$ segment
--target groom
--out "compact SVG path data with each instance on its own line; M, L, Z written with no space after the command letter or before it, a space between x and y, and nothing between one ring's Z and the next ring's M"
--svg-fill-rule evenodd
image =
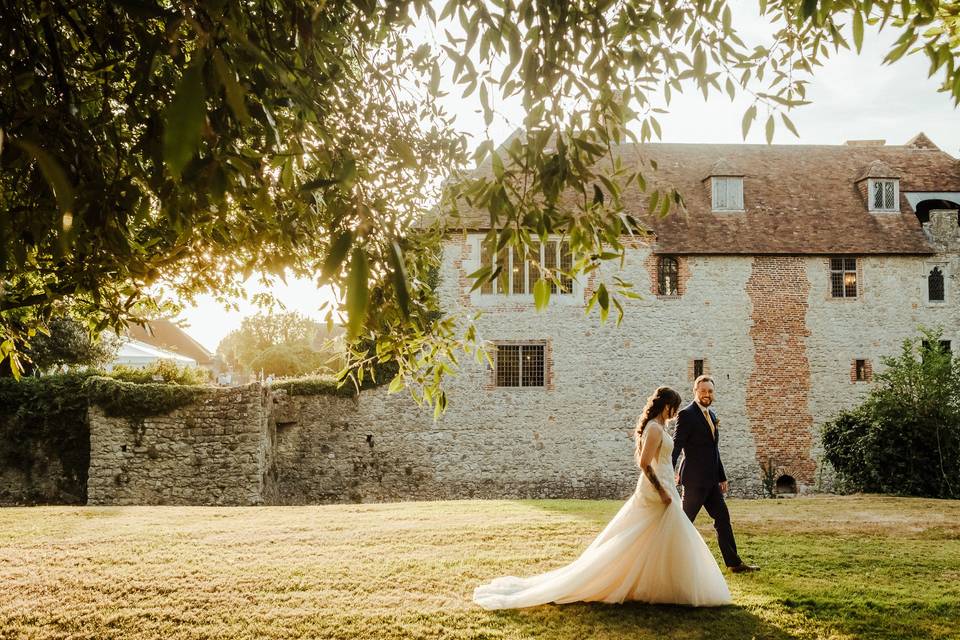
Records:
M712 377L703 374L694 381L695 401L679 412L674 439L674 448L672 454L674 469L681 452L685 455L678 472L677 481L683 488L682 507L692 523L703 506L713 519L719 546L726 566L734 572L756 571L759 567L744 563L738 555L728 509L724 500L728 485L718 447L719 436L718 427L719 421L709 408L714 398L714 383Z

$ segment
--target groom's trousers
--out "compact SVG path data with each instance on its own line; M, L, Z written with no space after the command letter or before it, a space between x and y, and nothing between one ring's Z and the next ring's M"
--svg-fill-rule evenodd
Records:
M714 527L717 534L718 544L726 566L731 567L742 563L737 551L736 544L730 520L729 512L718 483L711 486L683 486L682 507L690 521L694 522L701 508L705 508L710 517L714 520Z

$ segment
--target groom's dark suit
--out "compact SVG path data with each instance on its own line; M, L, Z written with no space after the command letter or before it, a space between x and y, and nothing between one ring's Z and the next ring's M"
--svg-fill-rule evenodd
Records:
M715 415L711 410L710 417L717 431L712 431L700 405L694 402L678 413L672 458L675 469L680 453L685 455L679 470L680 483L683 487L683 510L693 523L702 506L713 519L719 546L727 567L739 566L742 562L738 555L728 510L719 483L727 481L719 451L719 425Z

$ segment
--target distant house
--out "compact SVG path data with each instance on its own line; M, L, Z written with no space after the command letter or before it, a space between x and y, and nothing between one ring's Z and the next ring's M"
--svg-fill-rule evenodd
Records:
M158 361L169 361L181 366L197 366L198 364L195 359L136 340L128 338L124 338L113 361L108 364L108 371L116 366L121 365L128 367L141 368L151 365Z
M120 350L137 351L147 353L151 350L167 354L155 356L155 360L167 359L175 361L179 364L189 364L212 370L215 366L215 356L186 333L180 326L168 319L149 320L143 325L129 324L126 338L130 338Z

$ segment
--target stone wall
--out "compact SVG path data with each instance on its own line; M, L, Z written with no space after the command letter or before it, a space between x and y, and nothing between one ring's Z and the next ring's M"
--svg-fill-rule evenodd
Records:
M25 377L18 381L11 378L0 378L0 506L43 504L83 504L86 500L87 473L89 464L89 439L87 423L87 405L82 390L85 374L66 374L39 378Z
M195 403L164 415L139 419L108 417L97 407L91 407L89 417L90 428L91 460L88 482L88 504L170 504L251 505L275 502L277 498L273 460L273 440L269 420L269 395L258 384L230 389L210 389Z
M32 505L41 504L83 504L86 499L86 477L76 469L69 468L64 464L62 444L51 439L32 439L27 446L28 452L25 458L20 457L15 461L3 456L0 465L0 506Z

